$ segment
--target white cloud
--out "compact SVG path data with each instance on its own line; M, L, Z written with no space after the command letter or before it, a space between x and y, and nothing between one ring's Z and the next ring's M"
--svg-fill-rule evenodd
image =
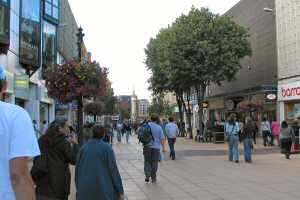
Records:
M92 52L92 57L104 66L108 67L110 71L110 77L116 94L131 94L134 86L139 98L148 98L151 93L147 90L148 86L146 82L149 77L148 73L143 62L145 58L144 54L144 50L150 38L155 36L161 27L165 27L170 24L182 13L187 13L193 5L199 8L203 6L208 7L215 13L223 13L232 7L239 0L129 0L125 1L121 0L69 0L76 19L79 25L82 25L85 33L85 40L88 50Z

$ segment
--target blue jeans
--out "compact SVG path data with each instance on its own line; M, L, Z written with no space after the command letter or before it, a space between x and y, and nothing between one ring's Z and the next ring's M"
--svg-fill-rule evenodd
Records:
M119 143L121 143L122 137L122 131L120 130L118 130L117 137Z
M127 145L129 142L129 138L131 134L131 131L126 131L126 139Z
M244 144L244 153L245 161L247 162L252 161L252 145L253 147L252 139L250 138L246 138L246 140L245 138L243 142Z
M158 164L160 156L160 151L161 150L148 147L144 147L143 149L144 159L144 171L145 175L147 178L151 177L152 179L156 179L156 175L158 168Z
M238 135L232 135L228 136L229 138L229 160L232 161L239 161L239 139Z
M175 159L175 146L176 138L168 138L168 142L170 150L170 156L169 154L170 158Z

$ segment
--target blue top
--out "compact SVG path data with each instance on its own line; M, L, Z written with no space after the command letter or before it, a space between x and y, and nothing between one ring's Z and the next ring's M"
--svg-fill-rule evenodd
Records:
M116 162L114 153L110 145L98 139L91 139L82 147L79 153L78 158L76 165L75 178L75 182L77 191L76 198L78 200L117 200L119 197L119 195L124 193L122 182Z
M231 125L228 123L225 124L224 129L225 129L224 131L226 136L229 135L238 135L238 133L240 130L239 124L236 122L235 121L235 125Z
M151 145L150 148L159 149L160 149L161 145L161 140L165 139L165 138L162 127L159 125L155 123L151 122L149 122L149 126L151 127L152 137L153 135L154 140Z
M171 122L167 124L165 128L166 130L166 134L168 138L176 138L176 137L179 132L178 126L173 122Z
M4 69L0 66L0 80L4 80L5 78L5 73Z

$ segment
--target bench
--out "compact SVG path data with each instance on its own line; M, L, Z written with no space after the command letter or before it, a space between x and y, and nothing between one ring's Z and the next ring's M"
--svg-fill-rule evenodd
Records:
M219 143L224 143L225 142L224 133L225 132L212 132L213 138L213 142L214 144Z

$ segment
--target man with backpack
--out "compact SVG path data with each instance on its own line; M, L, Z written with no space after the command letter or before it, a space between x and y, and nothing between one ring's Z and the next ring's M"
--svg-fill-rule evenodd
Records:
M7 85L5 78L5 71L0 66L0 112L1 110L0 119L0 135L1 137L0 144L0 200L36 200L33 182L28 169L30 159L40 154L40 152L38 144L31 119L27 112L21 107L1 101L2 97Z
M151 116L151 122L144 121L144 122L141 126L138 131L138 137L141 143L143 144L144 164L145 182L149 182L151 177L152 182L155 183L157 179L156 180L157 175L156 175L158 167L159 157L160 159L160 151L161 145L164 145L164 141L165 137L163 131L163 130L159 124L159 118L156 116Z

